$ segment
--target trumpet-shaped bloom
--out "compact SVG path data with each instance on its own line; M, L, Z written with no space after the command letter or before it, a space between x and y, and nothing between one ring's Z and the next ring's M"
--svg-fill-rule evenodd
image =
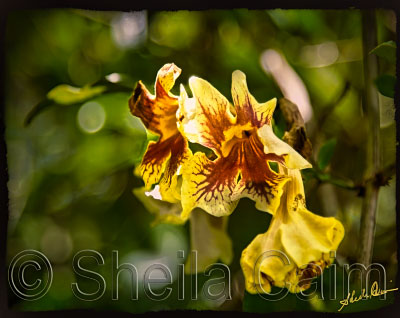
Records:
M300 169L312 166L292 148L274 135L271 125L272 115L276 105L276 98L261 104L248 92L245 75L240 71L235 71L232 76L232 92L234 108L224 96L205 80L195 77L190 77L189 84L194 97L189 98L182 85L180 107L177 114L179 131L191 142L200 144L213 150L216 156L216 160L211 160L203 153L197 152L183 169L183 177L181 197L184 215L188 214L194 207L199 207L216 216L230 215L241 197L247 197L255 201L258 209L272 213L277 209L284 184L289 179L285 176L275 173L269 166L268 161L278 162L289 168Z
M140 167L140 173L145 183L146 188L149 189L156 183L160 183L160 191L163 199L173 203L180 199L180 192L178 181L179 168L187 158L191 155L187 141L180 133L177 128L176 121L176 114L179 105L178 101L178 97L170 93L176 79L181 74L181 69L173 64L165 64L158 72L155 84L155 95L152 95L141 81L139 81L132 96L129 100L129 106L132 114L140 118L147 129L160 137L157 142L150 141Z
M288 169L287 174L293 178L286 184L279 208L274 216L266 233L257 235L247 248L242 252L241 265L245 278L247 291L251 293L269 293L272 286L287 287L293 294L309 288L312 279L322 273L323 269L331 264L332 260L330 252L336 251L344 235L343 225L333 217L321 217L310 212L306 209L304 191L300 170L292 170Z

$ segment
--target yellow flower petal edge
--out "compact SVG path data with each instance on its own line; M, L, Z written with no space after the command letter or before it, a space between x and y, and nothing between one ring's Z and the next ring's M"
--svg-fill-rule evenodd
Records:
M287 173L292 177L292 181L288 182L281 198L281 203L277 212L273 217L267 233L259 234L242 253L240 262L245 278L247 291L251 293L269 293L272 286L287 287L291 293L297 293L310 287L312 279L321 274L323 270L331 264L333 260L330 253L336 251L344 236L344 228L340 221L332 217L322 217L308 211L305 206L304 191L300 171L289 169Z
M228 215L233 212L240 198L247 197L256 202L256 208L274 214L279 205L279 200L284 184L289 180L286 176L275 173L269 166L270 161L278 162L286 166L299 169L311 166L308 162L289 146L275 136L272 131L271 124L272 115L276 105L276 98L261 104L249 93L244 73L238 70L232 73L232 95L235 108L230 103L223 95L208 82L198 77L192 77L188 80L193 97L189 98L185 89L181 85L177 125L182 134L191 142L200 144L212 150L217 158L213 160L200 153L195 155L190 162L182 171L183 178L181 196L184 214L188 214L194 207L199 207L215 216L221 216ZM269 127L270 131L266 134L262 134L264 127Z
M273 132L272 127L268 125L264 125L256 131L259 137L264 146L264 153L273 153L284 158L284 164L287 168L294 169L301 169L312 168L312 165L290 146L286 143L277 137Z
M273 113L275 109L276 105L276 98L271 99L271 100L264 103L258 103L256 99L249 92L246 80L246 75L242 72L237 70L232 73L232 86L231 91L235 107L237 114L237 123L240 125L244 125L251 122L251 126L259 128L265 125L270 125Z
M153 185L159 183L161 194L164 200L171 202L177 202L180 198L180 190L178 187L178 178L180 167L191 155L187 140L181 134L177 129L176 120L176 113L179 106L178 97L170 93L171 88L174 86L176 78L180 75L181 71L174 63L166 64L158 71L155 84L155 95L152 95L140 80L137 85L132 96L129 100L129 106L132 114L140 118L148 130L160 137L157 142L151 141L148 145L140 166L140 173L145 183L146 189L151 189Z

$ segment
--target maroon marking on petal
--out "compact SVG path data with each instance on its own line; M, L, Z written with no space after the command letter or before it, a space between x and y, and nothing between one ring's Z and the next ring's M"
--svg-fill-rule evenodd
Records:
M146 128L155 133L162 137L168 138L178 132L176 124L176 112L179 106L178 103L178 99L170 96L165 92L156 98L152 95L148 91L141 81L139 81L132 96L129 100L129 105L131 113L141 119ZM162 86L160 90L163 90Z
M180 133L178 133L163 141L159 140L157 143L153 143L149 145L147 150L142 160L142 164L145 168L143 174L148 171L150 175L151 174L155 173L154 168L155 166L162 165L165 160L171 155L168 165L165 172L169 183L170 183L172 177L178 169L179 165L184 158L184 155L186 147L186 142ZM152 169L149 172L148 169Z
M297 274L299 277L299 281L298 286L303 289L305 289L309 288L313 279L314 278L319 276L323 273L322 272L327 265L328 264L326 261L321 260L314 262L310 262L305 269L297 269Z
M187 142L180 133L175 134L175 139L171 145L170 151L171 155L168 165L164 173L166 180L165 182L168 184L171 184L172 177L175 175L181 163L186 159L187 155L186 150L188 147ZM170 138L174 138L174 136Z
M157 98L163 98L170 97L163 87L160 83L161 82L157 81L155 87L156 94Z
M249 194L265 199L267 203L270 203L270 199L275 196L271 189L278 185L284 178L272 171L267 161L276 161L281 163L285 163L283 157L273 154L265 154L263 150L263 145L254 131L249 138L242 141L241 149L240 166L242 178L241 182L245 185L245 188Z
M203 197L211 193L211 197L204 200L207 202L218 199L218 194L223 199L222 191L227 187L232 195L233 193L236 182L236 178L238 170L237 160L238 152L231 152L227 158L221 157L202 166L199 163L197 167L197 172L192 172L196 175L201 175L205 176L205 179L199 182L192 180L198 188L194 195L199 197L196 198L197 202Z
M207 197L206 202L220 198L224 199L222 193L225 188L229 189L229 195L232 195L238 181L238 172L240 172L239 178L241 177L240 182L244 184L249 194L254 194L255 196L264 197L267 202L274 197L274 193L270 190L285 178L278 175L272 171L268 164L268 161L275 161L283 163L284 159L280 156L273 154L265 154L263 151L263 145L256 134L255 129L251 134L249 138L238 138L226 157L220 157L214 161L210 161L204 165L198 164L196 172L192 172L196 175L202 175L206 178L201 181L191 181L197 185L197 190L194 194L198 202L202 197ZM211 192L211 197L206 196Z
M255 127L259 128L266 124L270 124L271 120L271 114L260 113L258 114L260 118L258 118L257 113L254 108L251 102L250 96L247 92L244 104L237 105L236 109L237 115L237 121L240 125L244 125L250 122L254 128ZM234 94L237 94L233 97L237 102L238 98L236 96L238 96L235 89Z
M211 111L212 108L204 105L198 100L199 105L206 120L200 124L207 127L204 131L202 138L205 142L201 143L205 146L215 150L221 155L221 146L225 139L224 132L232 125L224 108L225 107L218 107L218 110L214 112Z
M151 95L141 81L139 81L136 86L133 96L129 100L129 105L131 113L135 116L139 117L142 121L146 128L149 128L153 122L153 126L157 126L159 123L154 116L151 106L154 102Z

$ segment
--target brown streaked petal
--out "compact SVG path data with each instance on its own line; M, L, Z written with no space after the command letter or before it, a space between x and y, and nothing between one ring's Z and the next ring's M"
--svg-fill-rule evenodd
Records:
M243 125L249 123L254 127L260 128L264 125L270 125L273 113L276 106L276 98L274 98L269 101L265 103L258 103L254 97L250 93L247 86L246 77L244 73L238 70L232 73L232 87L231 91L237 115L237 120L238 124Z
M173 98L178 98L171 94L170 91L174 85L176 80L181 73L181 69L173 63L168 63L163 66L158 72L155 85L156 98L165 98L166 95Z
M171 146L171 155L165 169L164 173L160 182L160 190L163 200L171 202L176 202L180 201L181 197L181 180L178 181L178 179L181 174L180 170L181 170L184 163L192 154L191 150L189 149L187 140L180 134L178 133L173 144Z
M181 69L172 63L170 64L165 64L159 71L156 78L155 89L155 95L152 95L143 84L140 80L129 102L130 109L132 114L140 118L148 130L160 136L158 142L150 142L141 164L140 171L147 189L151 188L153 184L160 182L160 191L164 199L170 202L176 202L180 196L180 191L177 187L177 173L180 166L191 154L187 142L179 132L176 125L176 113L178 109L178 97L171 94L170 91L174 84L176 79L181 74Z
M170 151L167 146L170 144L172 139L170 138L162 143L158 142L150 141L141 163L140 168L140 174L142 177L145 184L145 189L150 189L153 184L158 183L161 178L162 174L165 169L165 166L170 155Z
M248 139L240 143L240 154L241 152L240 161L241 179L237 185L231 200L236 200L243 197L247 197L255 201L257 209L274 214L279 206L280 198L282 194L283 185L290 179L286 176L280 175L272 171L268 163L270 161L283 162L283 158L274 154L265 154L263 151L263 146L256 135L251 135Z
M171 185L173 180L173 176L178 172L178 169L185 159L187 159L191 152L188 148L187 142L178 131L176 134L165 140L156 142L150 142L141 164L140 171L146 187L148 189L154 184L160 182L161 190L163 195L167 192ZM171 201L172 197L168 199Z
M237 153L226 158L219 158L214 161L210 161L203 153L197 152L183 169L183 178L181 195L182 199L183 215L189 214L195 207L199 207L211 214L215 216L222 216L231 214L239 201L232 201L231 196L236 185L237 179L239 172L237 164Z
M199 207L216 216L230 215L241 197L248 197L256 202L256 208L273 214L279 205L282 188L289 178L283 175L279 175L272 171L267 161L283 162L283 158L272 154L264 154L262 145L255 132L248 138L238 139L231 147L226 157L220 157L213 161L208 160L204 154L196 153L191 162L183 171L182 198L183 213L189 213L195 207Z
M178 97L172 95L169 91L174 86L175 80L179 75L181 71L174 63L164 65L158 72L155 86L156 94L152 95L141 81L138 82L133 94L129 100L129 106L132 114L140 118L147 129L154 133L159 135L161 140L167 139L177 133L176 120L176 112L178 108Z
M178 115L179 126L182 133L193 143L198 143L215 151L220 155L222 144L231 137L224 134L235 124L235 118L230 110L231 106L228 100L216 89L212 85L206 81L197 77L190 77L189 84L194 97L189 99L182 85L181 88L181 94L180 109Z

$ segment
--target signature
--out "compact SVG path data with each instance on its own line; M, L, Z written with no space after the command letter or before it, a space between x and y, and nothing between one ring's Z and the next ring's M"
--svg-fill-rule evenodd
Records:
M349 304L357 302L363 299L370 299L373 297L380 296L386 294L386 293L398 290L398 288L386 290L381 290L378 285L377 281L375 281L372 285L370 294L366 294L366 292L365 288L363 289L361 294L357 297L356 295L355 297L355 290L352 291L351 296L349 292L346 298L340 301L341 307L338 311L341 311L344 307L349 305Z

